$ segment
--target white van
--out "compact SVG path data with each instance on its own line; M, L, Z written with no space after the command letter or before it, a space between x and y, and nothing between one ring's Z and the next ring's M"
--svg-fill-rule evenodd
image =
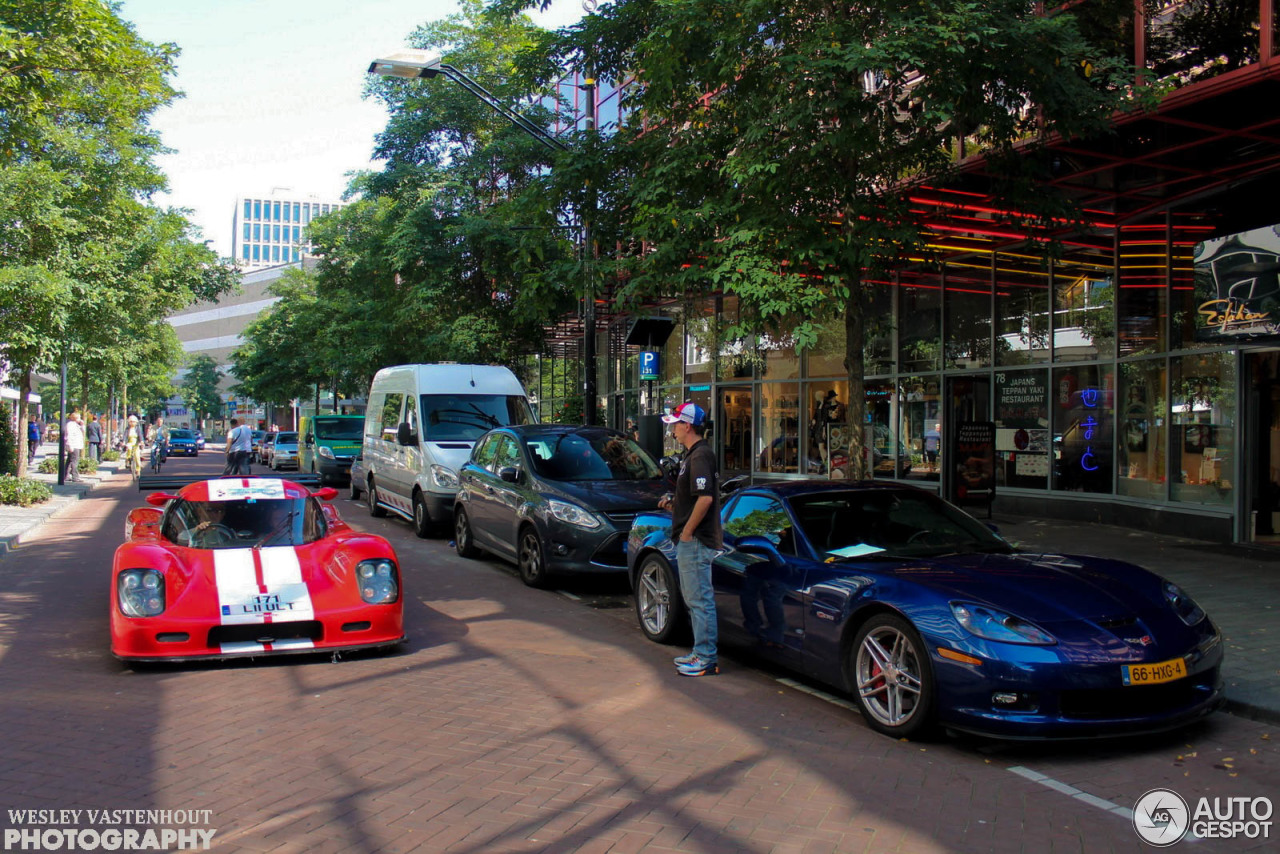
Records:
M509 369L499 366L450 364L399 365L382 369L374 377L368 397L363 439L363 470L371 515L381 518L390 510L410 520L420 538L452 529L453 506L459 485L456 473L468 459L475 441L493 427L537 422L522 385Z

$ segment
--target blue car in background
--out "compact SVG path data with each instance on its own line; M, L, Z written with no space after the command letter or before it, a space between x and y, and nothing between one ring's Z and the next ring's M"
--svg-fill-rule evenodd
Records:
M194 431L179 428L170 430L169 435L168 456L197 456L200 451Z
M713 560L713 580L721 644L745 646L762 658L851 693L870 728L894 737L914 737L936 727L1008 738L1074 738L1112 736L1179 728L1203 717L1222 704L1223 639L1211 620L1180 587L1136 565L1102 558L1020 552L986 526L930 492L901 484L794 481L746 487L726 499L722 513L726 550ZM687 635L687 614L681 598L667 513L648 513L635 519L627 545L628 567L641 629L652 640L671 644Z

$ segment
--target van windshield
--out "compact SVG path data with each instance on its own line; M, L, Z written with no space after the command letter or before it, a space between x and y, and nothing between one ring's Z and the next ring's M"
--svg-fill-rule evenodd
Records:
M321 418L315 418L315 430L316 436L323 439L338 440L347 440L358 442L362 439L363 423L363 418Z
M422 394L421 401L423 430L421 438L425 441L474 441L494 427L535 423L526 398L520 395L472 394Z

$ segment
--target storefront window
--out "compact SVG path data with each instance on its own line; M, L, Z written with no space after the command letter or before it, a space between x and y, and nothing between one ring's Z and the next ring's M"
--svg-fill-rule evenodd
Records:
M806 369L808 378L848 376L844 365L846 336L844 317L840 316L826 320L816 324L817 339L815 345L806 351ZM869 361L864 367L866 373L877 373Z
M685 359L684 355L685 333L685 325L682 318L678 318L668 338L661 349L659 372L662 384L683 384Z
M718 343L719 325L716 318L714 300L707 300L696 306L694 315L686 322L686 343L685 354L686 360L685 377L689 384L710 384L714 370L714 360Z
M1096 247L1069 247L1062 257L1053 263L1053 302L1054 360L1060 362L1090 360L1113 357L1115 345L1115 302L1114 271L1110 237L1097 236L1085 239L1099 243Z
M892 383L867 381L865 385L865 403L868 421L864 426L864 447L869 451L869 473L875 478L891 478L904 476L911 463L909 453L900 439L898 411L899 401Z
M1196 248L1216 230L1207 216L1193 214L1171 216L1171 243L1170 294L1174 347L1180 349L1193 349L1219 345L1220 341L1197 340L1197 328L1203 328L1204 318L1198 314L1203 304L1216 298L1219 292L1213 277L1214 266L1207 262L1198 271L1196 267ZM1251 273L1241 270L1242 278L1250 277Z
M827 478L833 472L842 468L848 462L848 430L847 415L848 383L844 380L806 383L806 398L809 403L809 415L807 425L807 443L810 474Z
M1048 373L1044 370L998 371L995 376L996 472L998 486L1046 489L1050 470L1050 450L1048 392Z
M984 252L965 260L948 263L946 267L946 298L945 368L969 368L990 367L992 363L991 255Z
M720 326L722 331L719 346L719 357L717 365L718 380L722 381L731 380L750 380L754 373L755 354L751 345L754 339L746 340L739 338L726 338L727 333L739 322L739 298L735 296L726 296L721 299Z
M1096 493L1111 493L1113 480L1114 400L1114 373L1110 367L1083 366L1054 370L1052 387L1054 425L1052 443L1053 488L1057 490Z
M794 379L799 377L799 358L794 338L790 333L791 325L789 324L782 329L763 334L758 337L758 350L762 355L761 378L776 379Z
M757 423L756 470L765 473L797 473L802 471L800 463L800 421L801 417L800 396L800 387L798 383L763 383L758 386L760 403Z
M894 330L895 322L894 297L897 291L890 280L865 282L869 290L868 301L864 309L867 313L864 323L864 343L863 347L864 375L886 374L894 369ZM839 341L844 342L843 318L839 318ZM839 361L838 374L844 374L843 362Z
M940 329L942 283L940 275L930 272L904 271L899 274L900 307L899 324L899 369L903 371L934 371L939 369L941 360Z
M1171 454L1175 462L1172 500L1208 505L1231 506L1233 499L1234 436L1236 408L1236 380L1235 361L1232 353L1214 353L1180 358L1173 360L1171 406L1172 435Z
M1117 446L1117 491L1119 495L1161 500L1165 497L1167 449L1165 361L1161 359L1121 364L1117 416L1120 434Z
M1050 355L1049 344L1049 276L1047 260L1041 256L1001 253L996 256L995 289L996 334L995 342L997 365L1023 365L1048 361Z
M905 378L901 380L899 390L902 443L910 466L904 466L903 476L913 479L937 482L944 463L945 440L939 376Z
M1168 307L1166 274L1168 265L1165 222L1162 216L1147 223L1123 226L1119 232L1119 264L1118 317L1119 351L1121 356L1143 355L1164 351L1167 346L1165 323Z

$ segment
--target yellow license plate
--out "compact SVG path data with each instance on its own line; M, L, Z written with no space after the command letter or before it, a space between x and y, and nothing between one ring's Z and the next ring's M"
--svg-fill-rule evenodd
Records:
M1122 665L1122 681L1125 686L1138 686L1158 684L1177 680L1188 676L1185 660L1181 658L1177 658L1157 663L1126 665Z

